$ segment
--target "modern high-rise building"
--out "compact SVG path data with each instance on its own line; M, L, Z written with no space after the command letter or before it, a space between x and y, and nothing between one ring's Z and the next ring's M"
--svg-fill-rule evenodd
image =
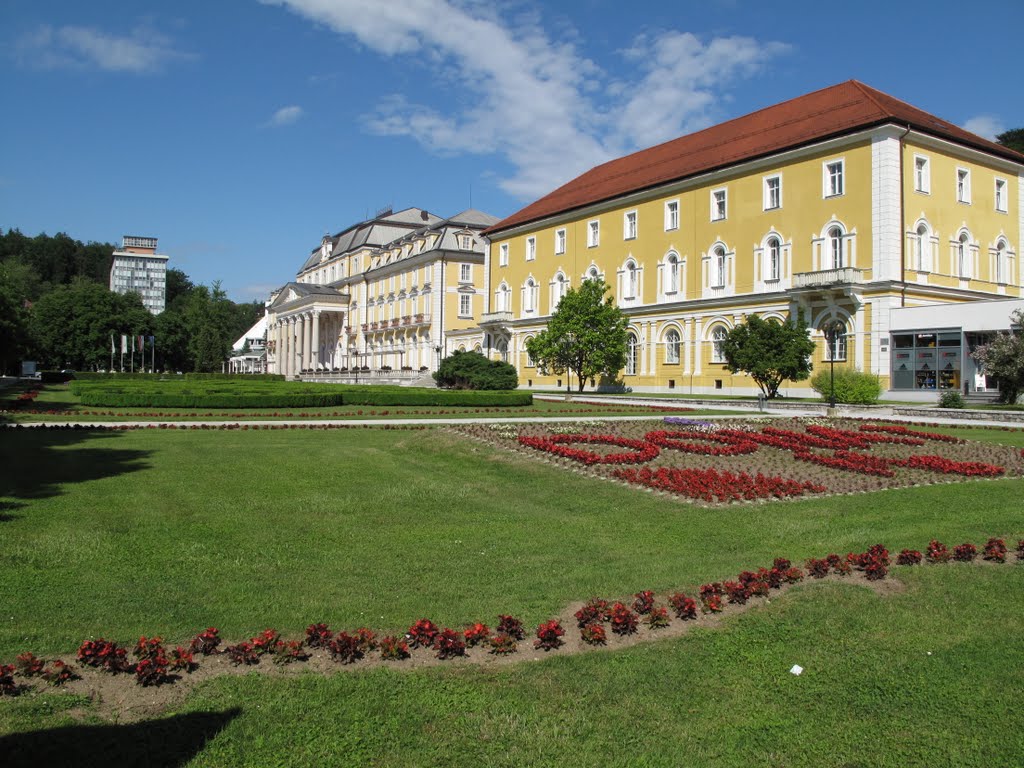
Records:
M164 310L166 297L166 273L168 256L157 253L157 238L124 235L121 249L113 252L109 287L111 291L123 294L131 291L139 294L145 307L153 314L158 314Z

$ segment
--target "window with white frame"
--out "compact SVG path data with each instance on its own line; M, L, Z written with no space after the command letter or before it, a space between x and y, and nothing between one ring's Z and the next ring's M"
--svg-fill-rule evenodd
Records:
M674 329L670 329L665 336L666 351L665 356L665 364L678 364L680 359L680 335L678 331Z
M631 300L637 298L638 288L638 270L635 263L631 260L626 263L623 278L624 282L623 287L624 298Z
M460 294L459 299L459 313L460 317L471 317L472 315L471 301L472 297L470 294Z
M503 267L508 266L509 260L509 243L502 243L499 247L499 266Z
M555 275L551 285L551 304L550 308L553 313L556 310L560 301L566 294L568 286L568 282L566 276L560 272Z
M825 325L822 329L825 342L825 361L845 361L847 358L847 333L845 325L841 321L835 320Z
M536 308L536 301L538 288L536 283L533 278L528 278L524 286L523 293L523 299L522 303L524 312L534 312Z
M969 269L970 263L970 238L967 232L962 232L958 239L956 247L957 269L957 276L965 279L970 277L970 273Z
M823 180L824 188L824 197L831 197L843 195L845 191L844 170L844 163L843 159L824 163L824 176Z
M630 332L627 336L627 340L626 375L634 375L637 373L639 353L639 344L637 338L634 333Z
M495 293L495 311L500 312L506 312L511 310L511 291L507 284L502 282Z
M714 221L724 220L727 216L727 190L723 189L719 189L711 191L711 220Z
M921 222L916 231L916 258L918 271L930 271L931 259L931 235L928 226Z
M533 368L537 366L529 350L529 343L533 340L532 336L524 340L524 348L526 356L526 367L530 367ZM507 354L507 347L506 352Z
M472 282L472 269L470 264L464 263L460 265L460 282Z
M635 239L637 236L637 211L629 211L624 214L624 229L623 236L625 240Z
M600 278L600 274L596 266L592 266L588 271L585 279L591 281L598 281Z
M536 238L531 236L526 241L526 261L533 261L536 257Z
M775 175L764 178L764 199L763 204L764 210L771 210L781 208L782 203L781 180L781 176Z
M843 230L838 226L833 226L828 230L826 241L832 269L839 269L845 267L845 243Z
M914 155L914 185L915 191L926 194L930 193L930 163L928 158L924 156Z
M995 275L995 282L999 284L1006 284L1006 245L1005 241L1000 240L997 244L996 248L994 269Z
M969 169L958 168L956 172L956 198L959 203L971 203L971 182Z
M1007 200L1007 183L1005 179L996 178L995 181L995 209L1000 212L1006 213L1008 209Z
M472 250L473 244L473 237L470 235L464 235L460 236L460 244L462 250Z
M560 255L566 253L566 229L562 228L555 231L555 254Z
M665 209L664 216L665 220L664 225L666 231L675 230L679 228L679 200L674 200L665 202Z
M711 361L714 363L726 363L726 358L724 348L725 342L728 332L726 328L722 325L718 325L713 328L710 337L712 344L712 354Z
M725 287L727 270L725 249L721 246L717 246L713 252L711 268L712 269L711 282L712 287Z
M667 256L665 293L672 294L679 292L680 280L680 264L679 257L673 253Z
M770 237L766 244L765 255L766 262L765 281L778 281L780 277L781 244L778 238Z
M597 219L592 221L588 222L588 238L587 243L588 247L598 247L600 240L600 223Z

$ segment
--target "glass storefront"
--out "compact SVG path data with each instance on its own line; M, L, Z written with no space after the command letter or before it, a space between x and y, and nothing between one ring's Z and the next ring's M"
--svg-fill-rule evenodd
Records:
M893 333L892 338L891 369L891 385L893 389L933 390L938 389L959 389L961 385L961 360L962 354L961 333L957 331L924 331L911 333Z

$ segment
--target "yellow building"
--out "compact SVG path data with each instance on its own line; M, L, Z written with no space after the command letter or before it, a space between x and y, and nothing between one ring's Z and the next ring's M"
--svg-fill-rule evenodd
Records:
M397 212L388 210L322 240L305 261L295 280L272 294L268 309L267 352L268 372L309 379L376 380L411 383L437 369L438 361L454 350L448 335L477 327L484 305L485 240L480 232L497 218L471 209L445 220L416 207Z
M562 383L540 373L526 354L525 342L542 329L566 289L592 277L603 277L631 322L624 382L635 390L749 394L758 391L751 378L727 372L717 342L749 313L781 318L801 312L819 343L815 366L830 359L874 373L895 390L962 387L960 366L966 351L943 373L897 362L891 350L890 314L898 308L1020 296L1024 274L1018 256L1024 223L1024 157L856 81L849 81L597 166L488 229L488 310L481 322L485 348L517 366L522 386L551 387ZM784 394L806 393L806 382L783 389Z

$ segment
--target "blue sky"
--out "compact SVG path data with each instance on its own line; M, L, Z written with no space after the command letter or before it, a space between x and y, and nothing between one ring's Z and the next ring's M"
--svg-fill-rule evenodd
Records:
M218 279L235 300L259 298L291 278L325 231L336 232L386 206L419 206L446 217L471 206L502 217L599 162L853 77L986 136L1024 124L1016 34L1024 22L1024 2L997 0L972 9L949 1L836 3L717 0L694 2L407 0L177 0L173 3L47 0L5 0L0 8L0 81L5 109L0 124L0 226L31 234L64 232L78 239L117 242L123 234L157 236L171 263L206 285Z

